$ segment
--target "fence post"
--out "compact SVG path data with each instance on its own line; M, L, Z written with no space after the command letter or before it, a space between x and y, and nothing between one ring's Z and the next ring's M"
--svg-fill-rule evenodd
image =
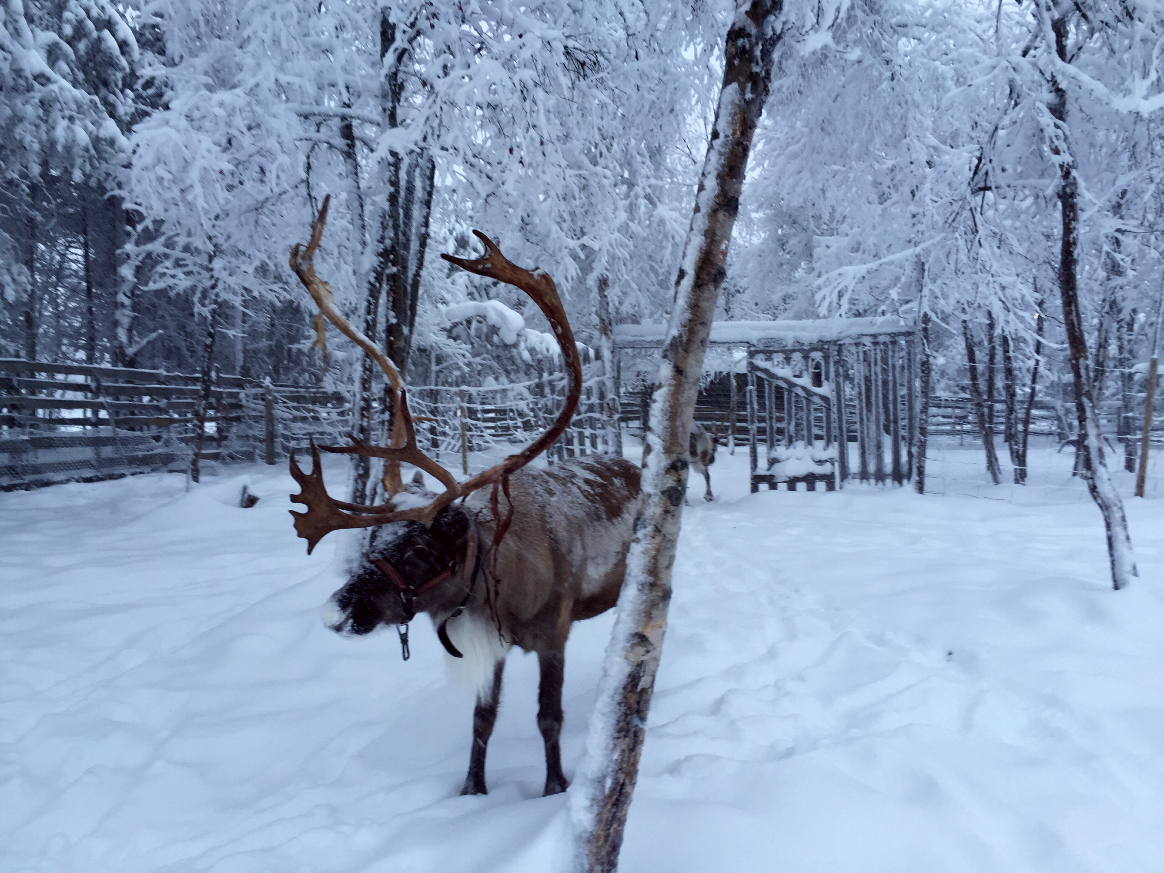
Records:
M266 465L275 465L275 457L274 422L273 397L273 384L268 376L263 382L264 406L265 459Z
M461 449L463 465L463 474L467 476L469 472L468 459L467 416L467 408L464 388L462 386L459 390L460 407L459 408L461 439Z

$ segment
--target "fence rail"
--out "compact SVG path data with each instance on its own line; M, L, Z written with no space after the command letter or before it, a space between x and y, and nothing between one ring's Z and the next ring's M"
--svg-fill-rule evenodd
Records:
M340 393L231 377L216 377L206 398L199 375L73 364L55 364L0 358L0 490L30 488L68 481L96 481L140 472L187 469L201 428L203 448L198 458L223 463L264 460L271 463L314 439L318 442L344 443L352 421L350 401ZM500 444L530 442L556 418L564 400L566 380L563 373L548 373L533 382L516 385L473 387L422 386L409 393L413 414L431 419L416 428L424 449L450 467L452 458ZM604 389L600 362L585 363L582 400L569 428L547 452L551 462L608 448L601 407ZM375 417L386 428L382 413Z
M334 392L277 385L230 376L215 377L207 397L198 375L75 364L57 364L0 358L0 490L35 487L66 481L92 481L152 470L182 469L190 462L199 428L204 439L200 459L211 461L269 460L314 435L343 433L349 419L347 399Z

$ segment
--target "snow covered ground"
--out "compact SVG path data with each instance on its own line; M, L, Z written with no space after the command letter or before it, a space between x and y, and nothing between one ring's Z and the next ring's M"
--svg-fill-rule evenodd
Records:
M933 496L861 486L838 493L747 493L746 452L722 453L712 470L717 502L695 501L685 513L670 626L621 867L624 873L735 871L798 873L985 871L1160 873L1164 864L1164 500L1127 501L1141 577L1132 590L1111 592L1100 517L1061 455L1034 453L1034 488L982 486L980 453L970 447L936 450ZM540 798L543 760L535 720L536 662L513 653L489 757L489 796L457 797L468 758L471 704L445 681L442 649L427 625L414 626L412 661L401 663L395 632L344 640L322 627L317 609L337 585L330 536L309 559L286 514L292 484L283 467L229 471L188 493L180 476L158 475L0 496L0 871L70 873L414 871L553 871L563 868L567 844L565 798ZM577 625L568 652L563 750L568 775L578 765L610 616ZM263 499L253 510L236 508L242 484Z

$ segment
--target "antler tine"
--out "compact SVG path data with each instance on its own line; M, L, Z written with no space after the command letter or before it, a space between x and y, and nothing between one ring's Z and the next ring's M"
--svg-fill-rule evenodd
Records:
M535 441L517 454L479 474L461 485L462 493L466 494L497 481L517 471L547 449L565 430L573 416L581 395L582 372L581 361L563 305L552 278L540 269L529 271L516 266L505 257L496 243L480 231L474 230L474 234L483 244L486 253L480 258L470 260L442 254L445 260L468 271L509 284L525 292L538 306L549 321L567 364L568 388L565 405L553 425Z
M297 242L291 249L290 266L319 308L321 314L346 336L354 342L380 366L391 384L394 393L399 393L401 382L399 372L379 346L351 324L336 307L333 292L329 283L319 278L314 268L314 256L325 228L330 202L330 195L326 195L313 227L310 240L305 248Z
M290 472L302 489L300 493L291 495L291 500L309 507L307 512L290 511L294 518L294 526L298 536L307 540L309 556L322 537L333 530L364 527L381 523L374 514L350 514L327 494L322 475L322 470L318 446L311 440L313 467L310 474L304 472L297 463L294 452L290 455ZM351 513L362 509L373 510L373 507L358 507L346 503Z
M305 248L299 243L291 248L290 265L319 308L316 326L319 345L326 355L322 318L328 320L346 336L354 342L380 366L389 381L394 406L398 404L401 388L401 379L397 369L380 347L352 325L347 320L335 305L333 292L329 284L317 276L313 260L325 227L330 203L330 195L326 195L314 224L309 242ZM393 461L386 465L384 473L384 484L391 495L403 490L398 464ZM398 420L393 426L392 445L401 445L404 435Z
M309 556L321 538L333 530L366 528L401 521L415 521L429 526L437 514L459 496L460 490L454 479L453 487L425 506L388 512L382 507L354 504L335 500L327 493L323 478L319 451L342 452L352 450L333 447L318 447L312 439L311 446L313 466L311 473L305 473L297 463L294 452L290 455L290 472L302 489L300 493L291 495L291 501L307 505L307 513L291 510L297 535L307 541ZM378 451L391 451L367 446Z
M348 436L354 445L345 447L322 446L323 450L332 453L361 455L408 463L430 474L444 485L449 496L438 508L442 508L461 494L461 486L450 472L419 449L416 442L413 418L408 407L407 392L402 390L400 402L400 410L405 432L405 445L398 447L384 447L371 445L352 434ZM438 501L446 496L442 494Z

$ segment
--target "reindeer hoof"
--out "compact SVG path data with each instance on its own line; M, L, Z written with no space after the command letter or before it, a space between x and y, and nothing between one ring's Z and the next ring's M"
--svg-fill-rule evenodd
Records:
M707 492L704 496L704 500L708 502L712 502L714 499L713 495Z
M544 789L543 796L551 796L565 792L568 787L569 783L564 777L560 778L552 779L548 777Z
M485 784L483 780L475 780L471 778L467 778L463 787L460 793L461 796L474 795L486 795L488 792Z

